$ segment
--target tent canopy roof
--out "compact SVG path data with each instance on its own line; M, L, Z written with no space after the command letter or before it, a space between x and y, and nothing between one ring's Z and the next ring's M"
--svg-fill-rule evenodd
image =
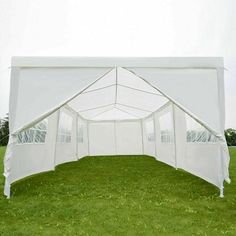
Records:
M140 119L146 117L168 102L168 99L165 97L154 88L128 70L120 67L116 67L106 74L71 101L68 104L71 108L77 112L84 118L88 120L117 120Z

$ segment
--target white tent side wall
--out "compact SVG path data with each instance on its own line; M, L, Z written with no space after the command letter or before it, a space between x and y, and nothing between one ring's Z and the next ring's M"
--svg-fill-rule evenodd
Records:
M150 141L147 134L145 135L144 144L145 150L144 154L155 156L157 160L165 163L175 168L183 169L215 185L220 188L222 187L222 173L221 153L222 141L208 142L187 142L186 114L176 106L170 103L163 107L161 109L154 113L155 129L155 139ZM144 124L151 120L153 116L143 120ZM161 119L165 116L165 122L163 125ZM162 131L162 125L164 128ZM156 147L156 153L154 152Z
M54 169L55 165L55 153L57 134L56 136L57 126L58 113L55 113L47 118L48 122L47 133L45 143L41 144L42 143L32 143L21 145L23 144L18 144L15 137L15 143L12 149L12 155L10 161L11 170L10 173L10 183L14 182L27 176L46 171Z

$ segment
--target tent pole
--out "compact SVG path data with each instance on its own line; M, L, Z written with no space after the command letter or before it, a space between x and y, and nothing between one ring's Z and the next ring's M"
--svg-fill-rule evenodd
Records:
M89 135L89 123L87 120L87 135L88 149L88 156L90 156L90 148Z
M82 110L78 110L78 112L84 112L94 110L101 108L103 108L109 106L114 105L114 103L112 103L108 104L99 106L86 109Z
M76 147L76 153L77 161L79 159L78 152L78 116L76 113L76 127L75 125L76 129L76 141L75 139Z
M115 108L113 107L111 108L109 108L104 111L98 113L90 118L91 119L93 119L100 115L105 113Z
M117 102L117 98L118 86L118 69L116 66L116 81L115 86L116 84L115 91L115 106Z
M95 89L82 92L81 95L93 92L101 90L115 86L115 84L110 85L99 88Z
M176 171L178 169L177 166L177 155L176 140L176 131L175 116L175 108L173 102L172 105L172 115L173 125L173 129L174 133L173 131L174 144L174 148L175 162L175 167Z
M220 157L221 171L221 183L220 192L220 196L218 197L223 198L224 196L224 169L223 158L222 147L220 143Z
M54 159L54 169L55 171L56 161L56 156L57 142L58 137L59 127L60 113L60 109L58 109L57 114L56 130L55 142L54 149L54 155L53 153Z
M127 107L137 109L135 110L139 110L150 113L153 113L153 111L140 108L133 106L120 103L116 103L119 105Z
M157 160L157 138L156 127L157 129L156 125L155 112L153 115L154 132L155 138L154 143L155 141L155 156Z
M120 108L116 107L114 108L118 110L119 110L131 116L138 118L141 118L139 117L138 116L124 110Z
M115 155L117 155L117 132L116 121L114 121L114 132L115 146Z
M152 95L164 97L162 94L152 93L154 92L149 92L144 90L131 87L126 85L120 84L118 84L118 86L133 90L140 92L141 92Z
M141 131L142 145L142 152L144 155L144 141L143 128L143 121L141 118L140 123Z

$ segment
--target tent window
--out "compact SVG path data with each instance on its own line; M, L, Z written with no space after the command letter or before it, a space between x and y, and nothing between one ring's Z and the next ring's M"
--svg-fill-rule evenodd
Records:
M82 124L78 125L78 143L83 143L83 139L85 139L83 137L84 125L80 125Z
M30 143L45 143L47 131L48 124L48 120L46 119L44 119L44 120L38 123L34 126L28 129L21 132L17 135L17 143L21 144Z
M71 143L72 131L72 124L73 118L69 115L64 112L61 112L60 115L60 117L58 131L58 139L57 141L61 143Z
M147 135L147 140L150 142L154 142L155 140L154 128L154 124L153 120L148 120L147 122L146 120L145 127Z
M159 120L160 128L161 138L161 142L165 143L169 143L173 142L173 128L172 121L171 112L168 112L160 116Z
M203 143L216 142L217 140L217 138L205 128L200 124L188 115L186 113L186 138L187 142L191 143L192 142L199 142Z

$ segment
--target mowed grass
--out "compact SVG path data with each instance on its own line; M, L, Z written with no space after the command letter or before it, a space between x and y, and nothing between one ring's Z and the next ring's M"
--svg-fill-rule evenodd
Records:
M44 173L27 178L12 185L12 197L8 201L2 194L3 190L4 178L0 177L0 235L112 235L236 235L236 149L230 148L231 157L230 172L232 181L231 185L225 185L225 198L221 199L217 188L206 182L181 170L176 170L147 156L130 156L126 158L122 156L112 157L87 157L75 162L58 166L55 171ZM2 160L5 149L0 147L0 155ZM1 172L4 169L1 164Z

